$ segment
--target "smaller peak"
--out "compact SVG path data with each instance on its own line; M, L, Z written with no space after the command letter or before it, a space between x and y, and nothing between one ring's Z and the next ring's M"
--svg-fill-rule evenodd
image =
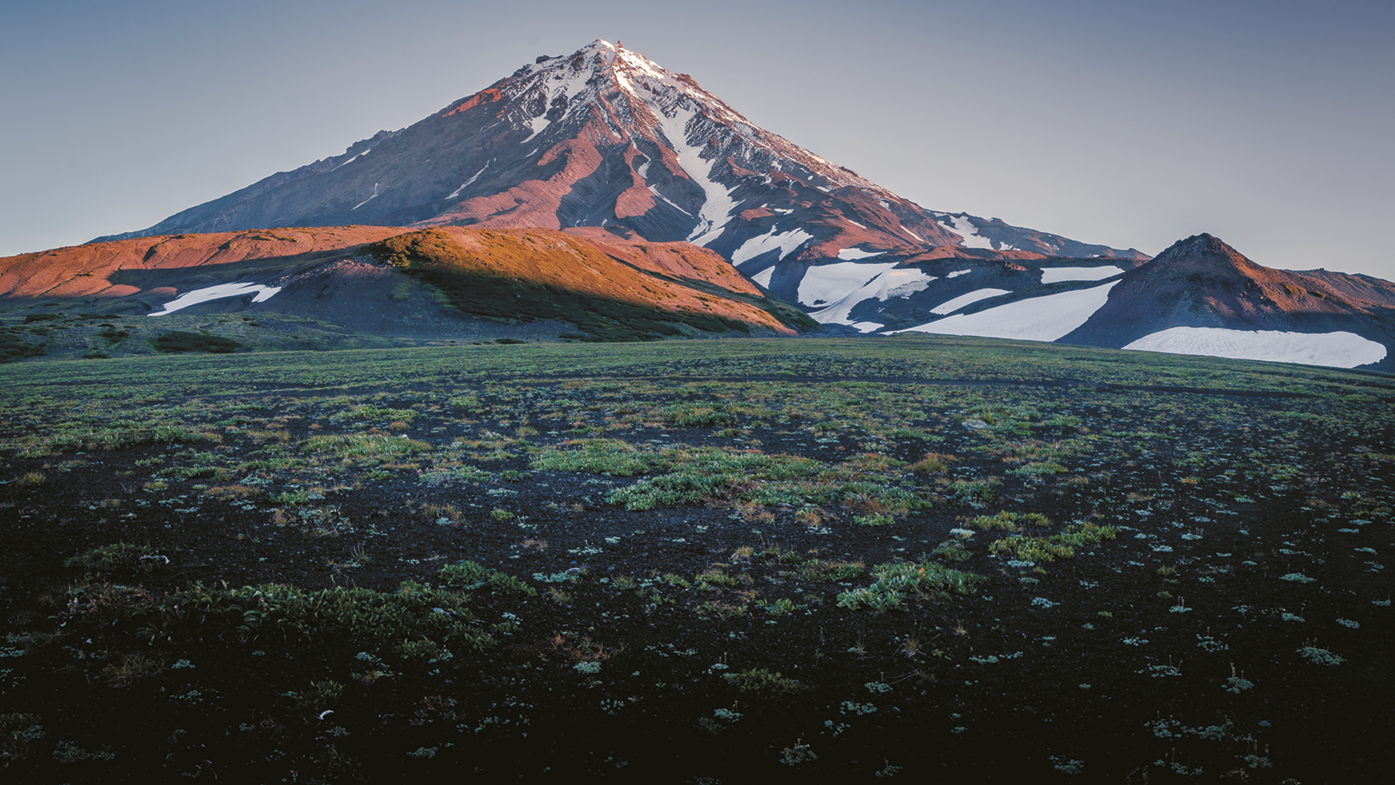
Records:
M1225 263L1238 268L1250 268L1258 266L1234 248L1215 236L1208 233L1201 233L1178 241L1157 255L1149 264L1160 263L1164 266L1193 265L1200 263L1207 265Z
M1216 253L1228 255L1240 255L1238 251L1220 239L1205 232L1186 238L1175 243L1163 252L1164 255L1172 251L1189 254L1206 253Z

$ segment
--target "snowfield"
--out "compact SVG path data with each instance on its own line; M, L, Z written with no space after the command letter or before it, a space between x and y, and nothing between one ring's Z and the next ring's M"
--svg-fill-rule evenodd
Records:
M1148 335L1123 347L1130 350L1268 361L1347 368L1378 362L1386 357L1386 346L1345 331L1312 334L1275 331L1251 331L1211 328L1175 327Z
M523 142L530 141L544 131L550 125L550 121L544 114L530 119L529 126L533 131Z
M167 315L196 304L217 299L241 296L255 292L257 293L252 302L264 302L281 291L282 287L272 287L248 283L232 283L188 292L165 304L164 310L148 314L148 316L158 316Z
M477 180L480 175L484 173L488 168L493 159L490 160L482 169L466 181L458 188L447 197L447 199L455 199L464 189Z
M938 222L947 229L963 237L963 247L972 248L992 249L992 244L990 240L979 235L977 229L967 215L961 216L946 216L948 221L942 219Z
M833 264L809 267L800 282L797 292L798 303L807 306L826 306L841 301L883 273L895 267L896 263L871 263L842 262Z
M699 211L698 223L687 238L689 242L704 246L719 238L729 222L736 205L730 195L736 188L723 186L712 179L712 171L721 159L704 160L700 155L705 149L706 138L700 145L689 144L688 128L694 118L700 116L706 118L705 109L715 112L717 120L729 122L738 128L745 120L722 106L709 106L702 101L702 93L640 54L619 48L599 38L589 48L600 53L607 64L619 61L614 73L622 88L649 106L659 123L661 131L677 155L681 168L705 191L705 200ZM676 101L670 90L678 92Z
M705 192L706 198L700 210L697 225L687 239L695 244L704 246L713 241L724 231L736 206L731 194L736 187L727 188L710 178L712 170L719 160L715 158L710 161L700 158L705 147L688 144L687 127L692 119L699 114L698 109L685 107L680 104L673 107L674 114L671 118L658 106L651 102L664 134L677 154L682 168ZM684 98L691 104L692 99Z
M947 315L974 302L991 297L1010 293L1009 290L990 288L985 288L959 296L931 309L931 313L942 315ZM950 277L956 275L951 272Z
M340 164L330 171L336 171L341 168L370 153L371 151L371 147L357 154L348 160Z
M900 332L913 331L942 334L1043 341L1056 341L1080 326L1107 301L1108 293L1118 282L1113 282L1102 286L1027 299L967 315L956 315Z
M691 216L691 213L685 210L660 193L656 188L657 187L650 185L648 189L650 193L668 204L684 214Z
M595 65L578 73L573 73L567 65L567 61L561 58L553 58L538 68L533 75L539 77L535 87L545 96L543 114L529 119L528 124L533 131L523 142L530 141L549 127L550 121L545 117L547 109L560 97L564 96L568 104L567 115L571 115L572 101L586 87L588 82L595 74Z
M1104 279L1124 272L1121 268L1114 266L1104 266L1100 267L1068 267L1042 268L1041 284L1046 284L1069 281L1092 281Z
M375 182L374 187L373 194L363 201L351 208L352 210L356 210L376 197L379 193L379 184Z
M883 302L893 298L903 298L924 290L937 278L926 274L917 268L904 269L889 269L880 273L827 308L810 313L811 317L823 324L835 323L853 326L863 332L870 332L885 326L879 323L851 321L850 311L860 303L873 298Z
M779 234L776 233L776 226L772 226L768 233L747 239L732 255L731 260L734 265L739 265L762 254L777 249L781 251L778 259L782 260L806 241L814 237L800 228Z
M837 258L841 260L856 260L884 255L884 251L869 252L856 248L841 249L837 254Z
M995 244L992 240L979 234L978 229L966 213L965 215L941 215L936 219L940 225L952 232L961 236L963 248L972 248L995 249ZM996 246L998 250L1017 250L1014 246L1004 243L1000 243Z

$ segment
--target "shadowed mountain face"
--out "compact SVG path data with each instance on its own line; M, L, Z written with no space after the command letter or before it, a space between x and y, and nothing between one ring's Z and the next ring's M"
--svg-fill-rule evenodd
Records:
M463 225L493 228L623 226L654 242L684 240L716 250L752 277L782 262L781 279L798 278L794 271L823 260L864 258L873 255L907 258L945 248L972 250L994 257L1014 251L1057 256L1147 258L1144 254L1082 243L989 219L927 210L750 122L687 75L673 73L635 52L598 40L568 56L545 58L407 128L356 143L343 154L274 175L237 192L177 214L136 235L223 231L256 228L366 224L410 226Z
M1328 335L1342 332L1387 347L1395 346L1395 285L1378 279L1324 271L1292 272L1259 266L1216 237L1202 233L1175 243L1154 259L1120 276L1105 302L1080 327L1061 338L1061 342L1113 347L1154 348L1147 339L1164 331L1197 336L1228 331L1270 334ZM1377 364L1357 363L1383 369L1392 365L1388 353Z
M1066 342L1122 346L1158 330L1175 327L1216 328L1313 332L1349 328L1353 323L1379 316L1389 317L1395 305L1395 285L1374 281L1363 290L1352 283L1360 278L1343 274L1290 272L1262 267L1210 234L1201 234L1179 241L1150 261L1123 275L1106 302L1084 325L1064 338Z

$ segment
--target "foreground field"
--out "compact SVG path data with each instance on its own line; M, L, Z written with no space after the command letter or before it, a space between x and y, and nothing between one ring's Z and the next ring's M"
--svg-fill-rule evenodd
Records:
M878 340L693 341L645 345L478 346L447 349L140 358L0 367L0 611L0 763L13 781L384 782L473 772L486 782L583 774L658 782L748 782L786 774L810 781L948 777L963 781L1382 782L1389 773L1391 575L1395 379L1365 373L927 336Z

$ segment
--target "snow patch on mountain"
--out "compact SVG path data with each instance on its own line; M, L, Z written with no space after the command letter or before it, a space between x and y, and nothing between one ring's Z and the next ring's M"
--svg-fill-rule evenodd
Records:
M640 90L653 91L653 85L672 89L702 105L714 119L732 126L748 137L754 135L755 129L742 117L719 100L713 101L711 96L690 81L686 81L639 53L629 50L612 46L606 41L597 41L595 46L610 47L607 63L615 62L616 66L613 70L622 87L653 106L653 101L640 96Z
M1102 286L1026 299L967 315L955 315L901 332L917 331L930 333L1042 341L1055 341L1079 327L1108 300L1108 291L1116 285L1117 281Z
M973 271L970 269L963 269L950 272L946 277L951 279L965 274L971 273Z
M833 264L809 267L800 282L797 293L799 303L809 307L826 306L839 301L885 272L895 267L897 263L872 263L841 262Z
M1145 336L1123 347L1124 349L1188 355L1196 355L1348 368L1379 362L1387 355L1386 347L1350 332L1304 333L1273 331L1250 331L1216 328L1175 327Z
M866 251L856 248L847 248L839 251L836 256L841 260L855 260L874 257L883 255L886 251L878 251L872 252Z
M875 299L884 302L892 298L904 298L924 290L937 278L914 268L886 269L832 305L809 315L818 322L850 325L864 332L869 332L885 325L869 322L852 322L850 316L851 310L858 304L870 299ZM867 268L874 265L861 265Z
M522 142L527 142L533 139L550 125L550 121L545 114L532 118L529 122L533 132Z
M594 76L594 69L588 69L562 76L562 84L555 89L550 91L550 96L555 99L559 95L565 96L569 104L580 92L586 88L589 82Z
M337 170L370 153L373 148L369 148L357 154L348 160L335 167L330 171L337 171Z
M532 140L549 127L552 121L547 117L547 111L560 100L567 108L563 118L572 115L576 107L585 105L573 100L586 88L597 72L595 61L589 58L585 60L586 66L579 70L573 67L571 58L552 58L529 67L525 79L530 80L524 94L541 97L542 112L526 121L532 132L523 142ZM585 50L603 53L611 50L607 42L597 41ZM607 64L611 61L603 57Z
M350 209L355 211L376 197L379 193L379 184L375 183L372 195L352 208Z
M775 268L771 266L751 276L751 280L763 287L769 289Z
M747 239L732 255L731 260L735 266L769 251L780 249L780 261L805 242L814 237L802 229L797 229L777 234L776 227L772 226L768 233Z
M449 199L455 199L464 189L477 180L479 176L487 169L492 161L487 162L483 168L473 176L466 181L446 198Z
M961 236L963 247L972 248L992 249L992 244L989 239L978 234L977 228L967 215L947 215L948 223L943 217L937 221L947 229Z
M256 292L253 303L264 302L281 291L282 287L270 287L258 284L246 283L235 283L215 286L188 292L165 304L162 311L152 313L147 316L163 316L200 303L218 299L241 296Z
M684 214L691 216L691 213L676 204L666 197L659 193L655 186L648 186L648 189L652 195L657 196L657 197Z
M699 114L697 110L675 104L672 117L655 107L664 135L670 142L678 156L681 167L705 192L706 198L699 212L698 223L687 239L697 245L705 245L717 239L730 220L736 205L730 195L736 187L726 188L712 179L711 173L717 162L716 158L710 161L701 159L702 147L689 144L687 136L687 128L691 120Z
M1114 266L1104 266L1100 267L1066 267L1042 268L1041 284L1071 281L1092 281L1104 279L1124 272L1121 268Z
M931 309L931 313L939 315L947 315L977 301L1009 293L1009 290L990 288L984 288L959 296Z

